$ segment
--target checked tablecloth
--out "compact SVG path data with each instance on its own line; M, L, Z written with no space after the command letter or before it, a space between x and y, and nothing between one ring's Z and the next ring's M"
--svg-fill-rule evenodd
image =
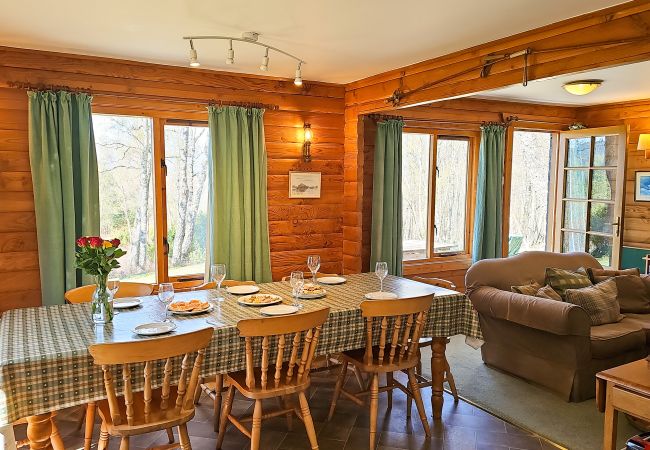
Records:
M94 365L87 349L93 343L135 341L143 338L131 332L136 325L160 320L165 317L164 306L154 297L142 297L143 302L140 307L118 313L112 324L102 327L94 327L91 321L90 304L65 305L11 310L0 316L0 427L25 417L44 413L105 398L101 368ZM200 291L176 294L179 299L199 298L213 301L215 308L209 313L196 316L173 316L177 327L174 333L185 333L210 326L205 322L208 316L218 322L212 342L206 352L203 370L205 376L245 369L244 341L238 335L236 324L241 319L261 317L258 308L237 305L236 298L222 290L224 301L218 301L218 291ZM303 300L304 312L327 306L331 308L330 317L323 326L317 353L326 354L362 347L365 341L365 325L359 306L364 299L364 294L379 290L379 280L372 273L347 276L347 283L336 286L327 286L327 297L316 300ZM422 336L442 337L463 334L471 338L482 339L476 313L468 299L459 293L397 277L388 276L384 282L385 290L397 293L401 298L436 293ZM284 281L259 285L262 293L278 294L291 304L290 285ZM162 362L154 368L153 380L162 380ZM141 384L143 376L134 376L133 381ZM131 368L134 373L143 369L135 365ZM180 370L178 361L174 366L176 372ZM143 387L135 384L134 391Z

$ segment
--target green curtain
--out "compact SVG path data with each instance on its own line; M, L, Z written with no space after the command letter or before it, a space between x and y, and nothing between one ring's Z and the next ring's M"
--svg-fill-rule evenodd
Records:
M28 95L29 101L29 148L35 205L42 296L43 305L64 304L64 292L89 281L75 266L75 240L81 235L99 235L99 203L98 170L92 123L91 97L83 93L29 91Z
M488 258L497 258L502 256L502 238L503 182L506 126L498 124L489 124L481 127L481 137L478 172L472 257L474 262Z
M264 140L263 116L264 110L260 109L229 106L225 107L211 107L209 109L209 122L211 141L211 149L209 165L210 177L211 244L210 249L212 263L226 263L227 277L238 280L254 280L258 282L268 282L272 280L270 259L267 199L267 159Z
M390 274L402 276L402 210L401 201L402 138L403 121L394 119L378 122L375 145L373 180L372 221L371 242L371 262L370 271L374 270L375 262L380 261L387 262L388 270Z

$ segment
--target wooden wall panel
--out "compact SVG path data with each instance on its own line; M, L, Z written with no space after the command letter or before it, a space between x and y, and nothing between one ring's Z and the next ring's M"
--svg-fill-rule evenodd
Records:
M319 254L323 262L321 271L341 274L343 269L344 121L344 86L307 82L299 89L289 80L181 68L127 61L0 47L0 312L12 308L39 305L41 301L34 207L28 149L27 98L25 90L9 87L17 83L60 85L92 91L94 112L207 121L206 105L210 100L260 102L278 105L279 110L267 110L264 117L268 162L268 189L271 254L273 278L278 279L294 270L306 270L307 254ZM288 199L288 174L289 170L322 171L323 190L321 199ZM310 123L314 134L311 148L313 161L305 164L301 159L304 122Z

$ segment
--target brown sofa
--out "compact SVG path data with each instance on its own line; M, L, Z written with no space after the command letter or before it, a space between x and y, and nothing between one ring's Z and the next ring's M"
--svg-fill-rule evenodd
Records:
M643 358L650 352L650 314L628 314L620 322L592 327L585 311L579 306L559 301L525 295L511 292L511 286L528 284L532 279L543 285L546 267L551 267L576 270L581 267L601 268L599 262L588 253L573 253L525 252L514 257L479 261L470 268L465 276L468 295L478 313L485 341L481 349L484 363L551 389L570 401L581 401L595 396L595 373L605 369ZM646 278L646 284L650 286L650 278Z

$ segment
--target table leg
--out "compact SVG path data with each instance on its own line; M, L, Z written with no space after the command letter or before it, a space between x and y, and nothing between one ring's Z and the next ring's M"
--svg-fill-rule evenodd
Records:
M607 390L605 412L604 424L603 447L604 450L616 450L617 425L618 411L613 407L611 391L612 389L612 385L609 381L607 384Z
M215 397L213 402L214 418L214 431L218 432L220 421L222 402L223 378L223 374L217 374L215 378Z
M44 414L27 417L27 437L29 441L30 449L34 450L49 449L47 450L53 449L51 437L53 426L52 422L53 418L52 413L46 413Z
M85 422L84 448L84 450L91 450L95 418L96 405L95 402L89 402L86 407Z
M446 337L434 337L431 344L432 352L431 360L432 382L432 394L431 399L433 415L434 420L441 420L443 401L443 391L445 364Z

